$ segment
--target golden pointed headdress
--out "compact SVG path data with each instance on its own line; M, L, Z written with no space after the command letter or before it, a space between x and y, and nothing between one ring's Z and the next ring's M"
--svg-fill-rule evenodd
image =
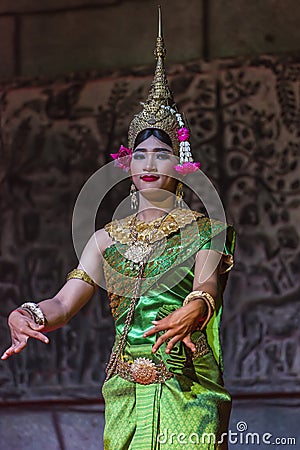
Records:
M166 53L162 33L161 9L159 5L159 18L158 35L156 43L155 55L157 60L156 68L154 78L149 91L148 97L145 103L142 103L143 108L141 112L134 116L129 127L128 137L129 149L121 145L118 152L111 155L115 161L115 166L129 172L132 154L137 135L145 129L154 128L162 130L170 137L174 154L179 157L179 165L174 166L175 171L183 175L194 172L199 169L200 163L194 161L191 152L189 140L189 131L185 125L182 116L178 111L174 102L173 97L168 85L164 64L164 59Z
M150 88L147 100L142 104L143 108L141 112L135 115L129 126L128 138L129 148L133 148L136 137L142 131L148 128L156 128L165 131L169 136L172 142L173 150L176 155L179 155L180 146L180 142L178 138L178 130L185 125L181 117L178 112L174 103L173 97L168 85L164 64L164 60L166 52L162 32L161 9L159 5L158 9L159 15L158 36L156 42L156 47L154 53L157 60L154 78Z

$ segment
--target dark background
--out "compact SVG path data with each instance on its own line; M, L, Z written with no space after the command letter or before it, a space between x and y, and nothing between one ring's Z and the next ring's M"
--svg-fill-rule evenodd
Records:
M229 222L233 223L238 233L236 264L227 287L222 331L225 363L225 382L235 400L230 430L237 432L237 422L246 421L249 432L270 433L275 437L298 437L296 421L299 410L299 295L300 251L299 238L300 198L299 164L300 146L300 6L297 0L234 1L166 0L162 3L167 54L166 63L171 87L180 110L186 113L192 132L193 153L221 195ZM77 265L71 234L72 211L79 191L91 174L110 160L109 153L117 151L122 142L125 146L128 123L147 93L153 74L153 51L157 22L156 1L55 0L40 2L33 0L13 2L2 0L0 4L1 149L0 174L1 191L0 256L0 350L10 345L6 319L9 311L27 299L38 300L52 296L64 282L66 273ZM103 423L103 404L99 400L105 365L113 339L112 324L105 292L99 291L88 305L66 327L51 334L49 348L35 341L20 355L0 364L0 449L101 449L101 427ZM99 221L105 223L111 216L109 205L114 205L123 194L124 186L113 189L105 203ZM242 443L231 448L246 448ZM191 207L199 207L194 199Z

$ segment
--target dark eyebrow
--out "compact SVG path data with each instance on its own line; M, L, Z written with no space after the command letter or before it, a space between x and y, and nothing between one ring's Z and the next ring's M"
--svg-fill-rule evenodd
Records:
M155 148L150 151L152 152L158 152L162 151L170 153L172 153L172 151L166 148ZM136 152L136 151L143 152L147 152L148 150L144 148L137 148L133 151Z

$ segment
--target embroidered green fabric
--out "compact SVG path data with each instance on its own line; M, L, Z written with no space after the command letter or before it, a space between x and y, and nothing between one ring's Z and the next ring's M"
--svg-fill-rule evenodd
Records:
M145 343L154 344L155 336L143 338L143 333L152 326L152 321L156 319L159 310L162 306L171 308L170 311L179 308L182 304L184 299L193 289L195 255L199 250L208 249L215 250L222 253L224 265L232 266L232 258L235 242L235 234L232 227L217 221L211 221L207 218L200 217L195 223L188 225L182 230L177 231L162 242L163 250L146 265L141 289L142 293L135 310L135 318L128 336L128 343L132 344ZM104 255L105 261L104 270L108 293L110 297L112 312L115 319L117 336L121 334L132 294L138 266L133 267L130 261L123 258L127 245L116 243L106 249ZM208 342L221 369L222 369L222 359L220 343L219 330L222 311L222 296L227 278L227 271L219 276L219 284L218 295L216 299L216 311L206 327L206 333Z
M103 386L103 394L106 405L106 423L104 437L104 449L109 450L123 449L140 450L186 449L227 449L226 438L222 439L222 434L227 430L231 406L230 396L223 385L222 374L223 367L219 333L219 329L222 312L222 296L228 273L233 263L233 254L235 242L235 234L232 227L217 221L212 221L200 216L195 222L167 236L145 267L140 297L135 310L134 319L127 337L127 343L123 353L124 360L130 361L142 357L151 359L156 363L162 360L174 376L163 383L143 385L126 380L117 375L112 376ZM195 343L201 337L201 343L207 339L207 350L194 358L181 341L176 344L170 354L166 354L163 345L154 356L151 351L157 336L143 337L143 333L153 326L151 321L163 318L182 305L184 299L193 289L195 257L197 252L202 249L219 251L223 266L219 278L215 313L202 332L197 331L191 336ZM138 268L123 256L127 245L116 242L104 252L104 271L116 328L116 343L122 332Z

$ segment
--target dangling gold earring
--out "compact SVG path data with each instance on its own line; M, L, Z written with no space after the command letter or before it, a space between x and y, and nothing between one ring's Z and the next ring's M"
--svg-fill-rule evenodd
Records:
M136 210L138 205L137 192L136 187L133 182L131 185L130 192L131 201L130 199L131 204L131 208L132 210Z
M179 208L182 208L183 206L183 198L184 194L183 189L183 184L180 182L178 182L176 189L176 195L175 206Z

